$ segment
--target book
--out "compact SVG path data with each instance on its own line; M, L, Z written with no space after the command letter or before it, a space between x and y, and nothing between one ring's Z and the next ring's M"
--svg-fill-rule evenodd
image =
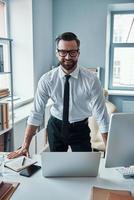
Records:
M134 196L130 196L121 194L117 194L112 192L113 193L110 192L108 196L107 200L134 200Z
M8 192L6 194L2 200L9 200L19 185L21 183L17 182L10 182L12 185L12 189Z
M10 92L11 91L7 88L2 88L4 89L0 89L0 98L3 98L9 96Z
M7 193L12 189L12 184L8 183L4 183L3 180L0 184L0 200L2 200Z
M2 103L0 104L1 108L1 117L2 129L6 129L9 128L9 112L8 103Z
M0 95L0 99L4 98L9 96L10 92L9 91L7 92L1 92Z
M15 191L19 185L21 183L17 182L7 182L3 181L5 182L2 181L0 184L0 185L4 185L1 187L0 188L0 200L9 200L12 195ZM3 188L7 188L9 188L4 191ZM7 187L8 185L9 187L10 188Z
M98 187L93 186L91 193L91 197L90 200L107 200L108 198L108 196L110 192L113 193L120 194L124 195L131 196L131 192L126 190L117 190L109 189Z
M7 167L13 170L14 171L18 172L27 167L31 165L36 163L37 161L33 159L29 158L25 156L21 156L17 158L15 158L10 160L10 159L5 163L5 167Z
M2 107L0 102L0 132L2 129Z
M4 61L3 58L4 60L3 55L3 45L0 45L0 72L4 72Z
M0 152L3 152L4 150L4 134L0 135Z
M0 93L7 92L9 91L9 88L1 88L0 91Z

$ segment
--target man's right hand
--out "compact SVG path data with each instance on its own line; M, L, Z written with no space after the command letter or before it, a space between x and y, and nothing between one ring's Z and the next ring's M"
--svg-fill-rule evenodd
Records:
M29 146L33 136L34 136L36 132L37 126L31 125L27 125L25 132L24 140L22 144L22 147L15 151L8 154L7 157L8 158L10 159L19 157L20 156L25 156L29 157Z
M21 148L15 151L8 154L7 157L7 158L11 159L16 158L20 156L24 156L22 155L29 157L29 152L27 148L21 147Z

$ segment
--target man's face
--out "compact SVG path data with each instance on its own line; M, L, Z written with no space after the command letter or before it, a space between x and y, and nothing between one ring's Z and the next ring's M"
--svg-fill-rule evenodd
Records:
M75 67L78 61L79 53L80 55L79 50L77 44L75 40L68 41L62 40L60 40L58 44L57 49L56 55L59 61L59 62L65 70L70 71L68 70L73 70Z

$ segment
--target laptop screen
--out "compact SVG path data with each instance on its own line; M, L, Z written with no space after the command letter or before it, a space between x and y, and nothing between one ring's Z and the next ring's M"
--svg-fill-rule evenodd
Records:
M134 165L134 113L116 113L111 116L109 129L108 140L107 144L106 155L105 166L108 167L118 167L123 166L128 167L126 166Z

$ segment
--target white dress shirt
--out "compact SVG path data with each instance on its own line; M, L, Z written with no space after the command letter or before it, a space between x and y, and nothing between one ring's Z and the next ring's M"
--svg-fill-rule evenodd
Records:
M104 100L102 88L98 79L92 72L90 72L85 68L77 66L75 70L70 74L71 76L69 80L70 87L69 108L69 121L70 123L83 120L83 119L87 118L93 114L98 122L101 133L108 132L109 119L105 105L105 100ZM33 125L38 126L42 124L46 105L49 98L53 99L53 105L50 111L52 116L62 120L63 106L63 96L64 90L65 74L60 66L48 72L41 77L39 81L35 97L34 102L33 108L28 119L28 123Z

